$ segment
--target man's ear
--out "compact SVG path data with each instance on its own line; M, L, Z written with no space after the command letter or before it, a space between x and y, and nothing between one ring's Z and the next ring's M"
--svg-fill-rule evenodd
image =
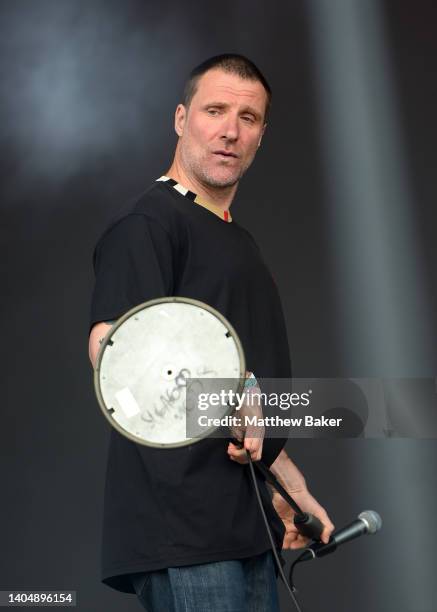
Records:
M261 144L262 139L266 128L267 127L267 123L266 122L263 126L259 140L257 147L259 148Z
M182 135L184 127L186 116L186 109L184 105L183 104L179 104L176 109L175 114L175 130L176 132L179 137Z

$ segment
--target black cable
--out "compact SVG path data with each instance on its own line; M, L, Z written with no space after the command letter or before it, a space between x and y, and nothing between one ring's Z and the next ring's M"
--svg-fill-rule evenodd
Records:
M263 477L281 496L293 509L295 513L294 520L294 524L301 535L306 537L311 540L320 541L324 527L321 521L314 515L302 511L296 502L279 482L271 470L264 464L261 459L253 464ZM236 438L231 438L231 442L238 448L243 448L243 443Z
M279 482L269 468L261 461L257 461L254 465L262 474L267 482L273 486L276 490L287 502L293 509L295 513L303 518L304 518L308 515L302 511L298 505Z
M302 612L302 610L293 591L295 588L290 586L286 578L276 549L276 545L272 535L263 505L253 464L251 458L250 453L246 448L246 453L253 482L258 502L260 507L272 548L272 551L282 580L298 612Z
M293 591L297 591L296 587L294 586L293 579L293 574L295 566L299 563L306 552L306 550L304 550L301 554L292 564L289 571L289 582L290 586Z

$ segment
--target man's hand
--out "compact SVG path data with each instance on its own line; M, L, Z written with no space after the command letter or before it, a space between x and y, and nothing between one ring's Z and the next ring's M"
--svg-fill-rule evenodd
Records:
M284 500L280 494L275 491L273 495L272 502L275 509L284 524L286 530L283 542L282 549L297 549L305 547L312 541L305 536L301 535L295 526L293 521L295 513L288 503ZM324 529L321 535L321 539L324 543L328 543L330 536L334 529L334 525L330 520L325 510L314 498L305 487L299 491L289 492L291 496L296 502L303 512L311 513L320 520L324 527Z
M324 543L328 543L330 536L334 529L334 526L325 510L308 491L304 477L297 467L288 456L285 450L282 450L271 467L271 470L279 482L296 502L302 511L312 514L320 520L324 527L321 538ZM274 489L272 502L276 511L283 522L286 530L283 543L283 548L297 549L307 546L310 542L309 538L302 536L294 525L293 521L295 513L289 505Z
M244 437L244 448L240 448L231 442L228 445L227 452L230 459L239 463L244 464L249 462L247 457L246 450L248 450L250 454L252 461L257 461L261 459L262 453L262 439L256 438L248 438Z
M245 418L250 417L262 418L262 408L260 398L261 390L253 377L255 384L244 387L245 400L239 410L235 411L234 415L242 419L242 425L239 427L231 427L231 435L244 445L242 449L232 443L229 443L227 452L231 460L244 464L248 462L246 451L249 451L252 461L256 461L260 460L262 456L263 440L265 433L265 427L261 425L245 425ZM251 373L246 371L246 379L250 378Z

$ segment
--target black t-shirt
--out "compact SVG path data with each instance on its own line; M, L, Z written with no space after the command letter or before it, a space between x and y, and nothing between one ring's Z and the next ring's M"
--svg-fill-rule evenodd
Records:
M90 329L97 322L116 319L132 308L150 299L166 296L181 296L201 300L221 312L235 328L244 348L247 369L259 377L291 377L288 342L282 310L276 286L251 235L235 221L228 222L180 193L170 184L162 181L156 183L120 213L110 224L97 243L94 254L95 284L91 306ZM127 439L111 428L105 491L102 556L102 581L120 591L134 592L129 577L131 573L253 556L271 548L256 498L248 467L231 461L226 453L228 440L208 438L181 448L161 449L142 446ZM260 481L264 504L280 550L284 528L273 508L265 483ZM285 439L265 439L262 460L270 466L285 443Z

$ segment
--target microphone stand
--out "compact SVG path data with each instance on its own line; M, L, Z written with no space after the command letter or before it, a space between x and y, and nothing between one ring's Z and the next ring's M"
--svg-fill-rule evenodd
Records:
M264 509L255 473L255 468L261 475L283 498L293 509L295 513L294 522L296 527L301 534L314 540L319 540L324 527L318 518L313 515L303 512L298 505L279 482L271 470L261 461L252 462L249 451L245 450L257 498L266 527L267 532L272 546L272 551L278 568L278 572L296 608L297 612L303 612L297 599L295 594L297 590L293 584L292 579L292 571L296 563L300 558L293 564L290 572L289 581L286 578L277 552L276 547ZM243 449L243 443L235 438L231 438L232 443L238 447Z

